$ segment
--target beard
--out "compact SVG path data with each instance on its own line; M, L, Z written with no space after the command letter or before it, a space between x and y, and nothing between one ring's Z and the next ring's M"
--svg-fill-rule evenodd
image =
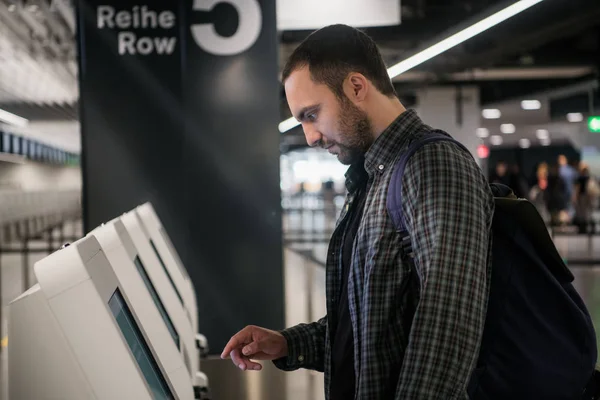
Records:
M340 102L341 109L338 124L338 130L343 141L334 143L340 148L337 157L340 162L345 165L350 165L360 160L371 146L374 140L372 126L367 114L352 103L347 98L343 98Z

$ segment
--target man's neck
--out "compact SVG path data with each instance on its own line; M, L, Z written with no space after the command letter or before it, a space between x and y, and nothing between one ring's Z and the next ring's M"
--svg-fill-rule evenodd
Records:
M398 99L386 99L378 103L376 108L371 113L371 119L374 135L374 140L376 140L398 117L400 115L406 111L406 109Z

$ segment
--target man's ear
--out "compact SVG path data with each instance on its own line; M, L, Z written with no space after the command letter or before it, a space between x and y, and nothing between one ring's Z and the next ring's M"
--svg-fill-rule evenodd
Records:
M365 76L359 73L350 73L344 82L344 91L348 98L355 104L364 101L367 95L369 88L369 82Z

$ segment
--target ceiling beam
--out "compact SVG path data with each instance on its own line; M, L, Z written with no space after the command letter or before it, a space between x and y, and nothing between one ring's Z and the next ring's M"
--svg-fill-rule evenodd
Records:
M565 79L572 78L576 78L589 75L595 72L595 66L570 66L568 67L524 67L492 68L484 69L478 68L461 72L445 73L436 73L424 71L409 71L394 78L392 82L421 82L432 83L441 81L448 82L465 82L488 81L519 80Z
M598 24L600 20L600 2L594 7L588 8L567 19L559 20L540 29L536 29L528 33L517 32L511 37L504 37L499 41L500 45L487 51L481 52L477 54L463 54L460 58L460 62L456 65L434 65L433 71L456 71L474 68L491 66L509 57L524 53L563 38L574 37L588 29Z

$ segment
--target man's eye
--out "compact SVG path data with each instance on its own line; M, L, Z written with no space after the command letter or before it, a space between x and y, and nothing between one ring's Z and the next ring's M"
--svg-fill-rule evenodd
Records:
M316 114L308 114L306 118L307 118L308 121L313 122L316 120Z

